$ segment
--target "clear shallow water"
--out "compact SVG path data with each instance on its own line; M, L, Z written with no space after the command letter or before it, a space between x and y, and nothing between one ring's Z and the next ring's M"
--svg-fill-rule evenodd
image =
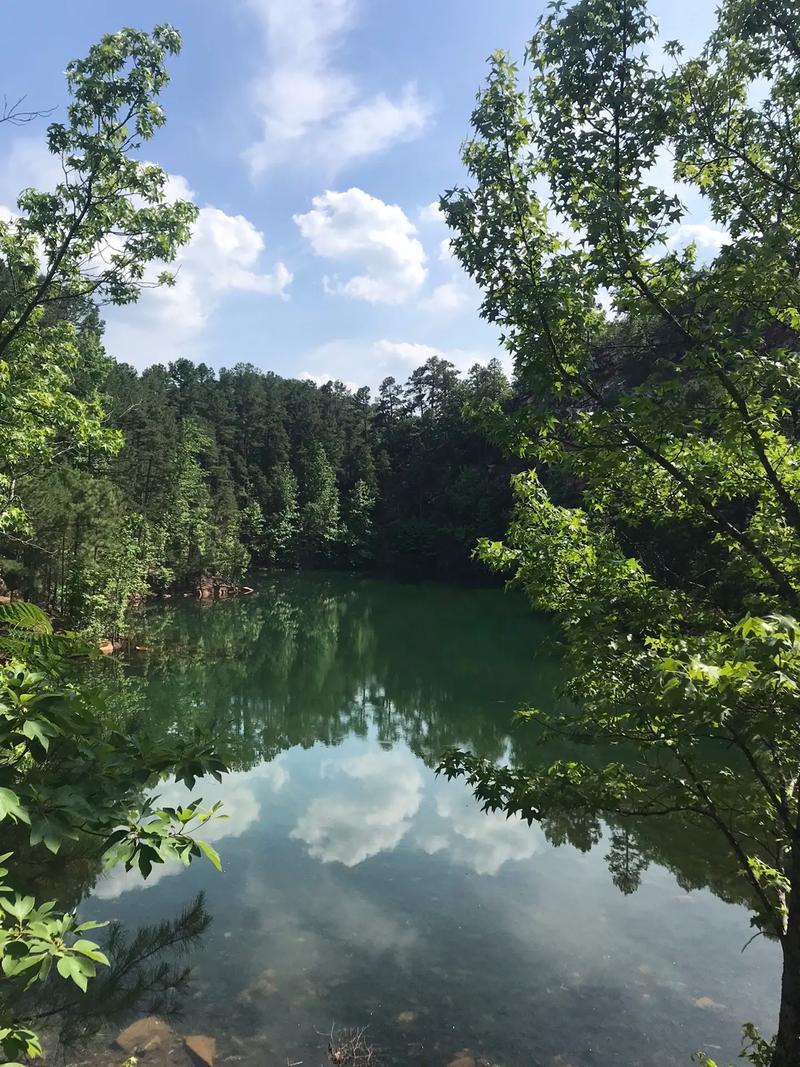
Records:
M737 1055L740 1024L751 1019L768 1030L774 1023L779 953L762 939L740 952L752 932L739 888L708 840L662 823L613 840L607 827L596 841L583 825L538 827L481 812L465 784L437 779L433 769L443 748L458 744L494 758L526 761L536 743L530 732L511 726L511 712L519 702L547 702L559 673L548 626L530 616L522 602L494 590L472 590L315 575L267 579L253 598L207 606L182 602L148 612L145 627L149 653L126 669L117 691L129 714L167 729L216 728L232 748L237 771L195 790L208 801L222 799L231 818L206 830L225 863L222 875L204 863L156 868L147 883L120 872L98 882L82 911L130 927L173 916L202 889L213 922L192 957L193 979L181 999L181 1031L215 1035L219 1062L318 1064L330 1025L364 1026L392 1063L445 1065L464 1047L501 1065L569 1067L685 1064L702 1044L725 1062ZM164 801L184 800L185 789L165 785Z

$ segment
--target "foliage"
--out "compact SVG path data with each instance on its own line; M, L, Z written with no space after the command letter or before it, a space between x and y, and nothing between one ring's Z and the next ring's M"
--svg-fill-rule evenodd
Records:
M179 34L164 25L149 34L129 29L105 37L83 58L67 65L68 121L48 126L48 149L59 158L63 177L51 193L27 189L18 198L19 215L0 225L0 531L29 534L32 528L17 492L24 485L43 530L50 521L54 540L48 545L23 544L47 560L50 588L64 610L82 623L86 614L115 629L131 596L140 591L162 551L141 516L130 508L116 527L110 551L106 510L117 516L123 511L115 484L85 475L83 465L90 455L101 461L120 449L120 434L106 427L98 386L108 368L99 339L102 330L94 301L134 302L143 286L172 281L165 271L151 279L148 266L168 264L187 240L197 210L190 203L167 200L165 172L133 157L165 120L157 98L168 81L164 60L179 51ZM0 640L0 821L15 865L0 867L0 956L5 981L0 1006L0 1045L8 1061L40 1055L40 1043L21 1004L26 989L55 975L82 990L110 960L94 941L82 936L98 924L77 921L74 913L15 889L21 858L59 853L65 842L76 842L107 863L120 862L147 875L154 864L206 855L217 868L220 860L210 846L194 837L194 829L220 813L193 803L184 808L159 807L150 789L168 775L193 785L198 776L225 770L207 737L154 736L143 722L134 730L69 682L71 660L98 653L73 633L55 633L48 617L32 603L0 604L0 623L7 631ZM64 490L46 509L36 479L50 466L52 486ZM60 536L60 561L52 543Z
M749 887L759 929L781 940L785 962L779 1031L770 1063L777 1067L797 1062L800 1028L800 812L796 784L800 747L795 711L798 671L796 614L800 605L800 493L797 244L800 221L798 48L786 11L771 0L723 2L717 29L698 58L684 60L678 44L668 46L672 70L660 70L648 60L656 29L642 1L581 0L569 9L558 3L544 16L526 52L531 82L520 89L517 69L502 52L494 54L463 157L474 187L449 191L442 200L456 255L485 292L481 313L502 330L524 399L509 419L491 402L481 413L500 439L534 468L515 478L515 511L505 543L485 539L479 553L493 567L510 570L536 607L559 614L571 668L570 699L559 711L524 711L544 737L566 738L576 757L525 771L495 766L456 751L443 762L448 774L467 774L486 804L538 818L569 810L620 815L668 814L710 822L722 836ZM686 211L679 196L683 187L699 194L721 232L718 254L705 261L674 237ZM604 765L578 755L586 745L618 753ZM672 157L676 184L658 182L659 166Z
M199 801L180 808L159 807L154 796L142 794L168 775L193 786L197 777L210 773L219 779L224 768L209 739L153 736L142 723L134 733L112 720L64 679L60 660L47 646L30 647L32 667L13 657L0 665L0 822L6 823L7 840L18 839L14 852L43 849L55 855L67 841L81 841L109 866L122 862L129 871L134 866L146 877L153 865L176 859L186 864L203 854L219 869L220 860L211 846L193 836L194 830L218 815L219 804L203 810ZM56 901L37 902L33 897L14 892L7 866L0 873L0 957L9 988L2 1011L3 1048L8 1056L37 1054L37 1040L23 1019L7 1014L16 994L48 978L54 963L58 974L84 990L97 967L109 963L97 944L81 936L98 924L76 921L74 914L56 911ZM2 622L16 631L49 634L49 620L35 605L23 604L2 605ZM88 654L90 646L78 646L76 650Z
M373 402L367 388L352 393L334 382L321 387L240 366L218 373L182 360L138 374L123 365L86 363L87 380L103 377L110 424L124 434L126 444L115 457L87 462L70 455L18 483L17 493L27 512L31 533L24 541L8 538L1 549L11 562L2 571L17 588L86 632L109 637L125 629L125 605L144 591L194 590L204 576L222 584L239 584L250 561L271 566L338 566L457 575L482 573L469 557L479 535L501 534L511 499L506 476L512 465L484 435L481 425L512 400L510 387L497 360L461 376L450 364L434 356L403 386L387 380ZM100 324L87 308L71 309L87 352L100 345Z
M103 38L85 58L68 64L66 75L71 98L66 123L52 122L47 131L48 148L59 159L64 176L52 192L24 189L18 200L19 216L0 223L0 396L4 415L0 427L0 528L25 527L25 516L16 497L16 483L34 464L40 466L54 455L89 447L110 452L119 447L119 435L105 429L98 392L81 397L72 390L82 358L75 325L67 317L53 318L47 310L55 304L92 297L121 305L135 300L142 286L150 283L145 272L150 262L168 263L187 238L197 209L184 201L166 202L166 175L159 167L137 161L132 155L165 122L157 97L168 79L163 60L178 51L181 39L171 27L159 26L150 34L129 29ZM162 272L158 280L169 283L170 275Z
M300 535L304 553L313 560L315 556L324 553L328 546L340 538L340 513L339 496L333 468L322 446L317 444L303 460L304 472L304 491L300 513Z

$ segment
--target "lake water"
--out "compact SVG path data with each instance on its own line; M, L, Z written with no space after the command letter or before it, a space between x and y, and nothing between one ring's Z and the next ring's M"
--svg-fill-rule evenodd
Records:
M97 919L118 919L128 928L173 916L201 890L213 922L190 956L193 977L180 995L180 1031L215 1035L218 1063L320 1065L331 1026L363 1027L389 1063L446 1066L462 1048L503 1067L635 1067L689 1064L692 1051L705 1045L724 1063L737 1055L742 1022L774 1027L779 965L777 947L759 938L741 953L752 932L740 888L709 839L666 825L598 836L582 825L541 827L481 811L466 785L435 777L436 758L448 746L468 747L494 759L527 760L536 746L530 729L511 725L515 705L550 701L560 673L549 625L531 616L523 602L500 592L321 575L267 578L253 597L208 605L175 601L146 613L141 661L122 668L117 690L127 715L174 729L216 729L231 748L236 769L218 783L201 783L195 794L223 802L230 818L206 829L225 865L220 875L207 862L157 868L145 884L134 874L115 873L96 884L81 910ZM185 798L187 791L169 784L160 791L166 802Z

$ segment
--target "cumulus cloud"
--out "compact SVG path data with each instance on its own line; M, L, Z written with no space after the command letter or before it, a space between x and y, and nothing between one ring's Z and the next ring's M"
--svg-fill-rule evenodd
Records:
M298 819L291 836L306 843L309 855L324 863L337 862L351 868L380 852L394 849L409 830L422 798L422 776L412 760L401 749L390 752L369 752L332 761L327 770L327 777L339 779L342 784L337 788L335 784L311 801L307 809Z
M200 207L190 241L180 251L170 269L177 274L175 286L144 290L136 305L127 307L119 314L111 307L107 313L106 345L112 354L137 365L174 357L197 340L228 293L241 292L286 299L293 275L283 262L277 261L269 271L259 266L265 249L264 236L246 216L229 214L210 204ZM168 198L194 200L195 196L186 179L179 175L169 175L166 190Z
M201 205L191 238L169 268L177 274L175 286L144 289L137 303L120 310L110 307L104 312L107 321L106 344L110 354L140 366L186 353L185 348L195 342L229 293L242 292L286 299L293 275L280 260L267 270L261 266L265 245L264 235L244 215L227 213L212 204ZM12 220L19 191L28 186L50 191L63 176L60 160L49 152L42 141L17 137L0 161L0 219ZM168 202L182 199L194 202L197 196L184 176L168 173L164 193ZM159 272L153 267L151 278Z
M431 202L423 207L419 213L419 220L423 223L439 223L445 221L440 208L439 201L437 200Z
M397 341L382 339L374 343L374 352L394 355L405 362L410 370L424 363L430 357L435 356L449 361L459 370L464 371L476 364L485 365L493 358L498 358L504 363L508 361L504 352L489 353L473 350L454 348L445 349L415 342Z
M423 284L427 274L424 248L416 236L416 228L399 206L386 203L358 188L353 187L343 192L327 191L313 198L311 211L293 216L298 228L317 256L351 266L356 272L344 281L337 276L325 278L326 291L374 303L399 304L416 294Z
M249 772L230 773L219 783L210 778L198 783L194 792L178 781L173 781L156 790L159 804L173 807L187 804L198 797L202 798L204 807L221 800L226 819L211 821L203 826L199 836L209 843L240 836L261 818L261 803L257 783L263 780L267 789L278 794L289 780L289 772L281 760L277 760L263 764ZM177 861L155 865L146 881L135 868L126 872L123 867L117 867L99 881L92 895L101 899L114 899L129 891L151 888L163 879L181 874L186 868Z
M435 808L440 821L433 830L417 835L416 842L421 849L431 855L446 851L453 862L470 867L478 874L493 876L508 862L528 860L544 846L545 838L538 826L530 826L518 816L507 817L503 812L484 812L475 801L474 797L459 784L459 788L449 788L437 797Z
M684 223L679 225L675 231L668 239L667 243L670 248L682 247L692 243L696 245L698 250L702 252L716 252L731 241L729 233L720 227L707 223Z
M458 262L453 251L450 237L441 240L439 244L438 257L440 262L450 265L457 265Z
M340 381L350 392L356 392L359 387L357 383L350 381L341 382L341 379L327 371L323 371L319 373L313 373L304 369L298 376L299 380L311 382L318 387L320 387L330 382Z
M420 301L419 306L422 310L437 312L451 312L461 309L467 304L469 297L466 287L455 282L446 282L434 288L430 295Z
M429 122L430 110L412 82L406 85L395 99L383 92L366 96L351 76L338 65L336 53L355 21L358 6L355 0L248 0L248 6L261 28L264 51L264 69L253 84L254 105L262 128L259 137L244 154L254 177L290 154L323 162L331 173L355 160L378 154L392 145L418 136Z
M0 157L0 208L7 220L16 214L17 198L23 189L30 187L43 190L51 190L63 177L60 159L48 151L43 139L30 137L17 137Z
M355 383L376 389L384 378L392 376L402 383L412 370L434 355L449 360L461 371L469 370L476 363L485 365L493 358L498 358L508 373L512 368L507 352L493 347L491 339L484 350L439 346L415 341L382 339L372 341L357 337L333 339L306 351L302 356L303 371L300 377L322 384L330 380L340 380L353 390Z

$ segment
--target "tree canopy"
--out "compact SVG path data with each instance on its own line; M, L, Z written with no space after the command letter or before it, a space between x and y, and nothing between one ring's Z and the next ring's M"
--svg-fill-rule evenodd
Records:
M522 711L544 734L568 738L576 756L527 772L499 767L457 751L444 761L448 774L468 774L484 803L538 818L562 809L653 815L675 811L713 823L737 859L756 906L758 928L781 941L785 962L779 1032L768 1062L778 1067L797 1062L800 1044L800 812L797 787L800 751L797 716L800 511L798 507L798 245L800 214L798 46L793 27L797 12L772 2L723 2L717 27L699 56L685 59L678 43L667 44L665 70L652 57L657 29L642 0L583 0L569 8L556 3L542 19L526 51L528 82L504 53L494 54L463 157L472 185L447 192L442 201L457 257L484 291L482 314L501 329L525 400L509 420L496 410L495 430L531 467L515 479L516 511L504 542L483 540L480 554L493 567L510 570L536 607L558 614L572 668L568 711ZM687 215L681 196L696 191L720 233L720 251L709 260L675 240ZM599 767L581 755L584 745L616 745L618 760Z

